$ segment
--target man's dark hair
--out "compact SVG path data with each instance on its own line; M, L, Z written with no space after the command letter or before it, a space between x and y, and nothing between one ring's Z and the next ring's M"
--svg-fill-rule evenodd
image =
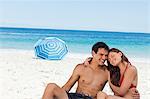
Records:
M104 48L104 49L109 51L109 49L108 45L107 45L103 42L98 42L94 44L92 48L92 52L93 50L96 54L97 53L99 48Z

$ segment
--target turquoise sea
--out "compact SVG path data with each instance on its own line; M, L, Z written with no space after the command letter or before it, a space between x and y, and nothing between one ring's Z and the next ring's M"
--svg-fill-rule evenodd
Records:
M131 55L137 57L146 57L144 58L150 57L150 33L142 33L122 32L117 32L97 31L93 31L73 30L69 30L49 29L41 29L23 28L7 28L1 27L0 30L0 49L17 49L34 50L34 47L33 47L37 40L42 38L49 37L57 37L65 41L68 47L70 53L89 53L91 52L91 48L93 44L99 41L102 41L106 43L111 47L115 47L120 49L121 50L126 54Z

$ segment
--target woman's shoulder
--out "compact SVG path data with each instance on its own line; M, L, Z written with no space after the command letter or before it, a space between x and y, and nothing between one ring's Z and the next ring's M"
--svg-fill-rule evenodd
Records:
M131 73L137 74L137 68L134 66L133 65L129 65L127 71Z
M136 71L137 70L136 66L132 65L130 65L127 67L131 70Z

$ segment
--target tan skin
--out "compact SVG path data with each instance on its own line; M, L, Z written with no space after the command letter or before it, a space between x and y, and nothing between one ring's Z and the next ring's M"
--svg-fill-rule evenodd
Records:
M118 66L120 69L121 77L122 79L123 74L123 72L124 74L124 78L122 83L120 87L118 87L112 84L110 80L110 74L108 74L109 76L108 75L108 80L109 84L113 91L115 95L113 96L104 94L106 95L105 98L100 98L103 99L139 99L139 96L135 97L132 96L133 90L134 89L130 89L131 84L134 84L132 85L137 86L138 77L137 75L137 71L136 67L131 65L131 64L124 61L120 61L122 60L121 55L122 57L122 52L110 52L108 56L108 60L110 63L111 64L114 66ZM126 71L125 70L126 66L127 66L127 67ZM118 96L120 95L123 97ZM124 72L124 71L126 72L125 73Z
M96 99L96 96L99 90L100 92L104 87L107 81L108 77L108 72L105 65L104 64L105 60L107 59L108 51L103 48L99 48L97 53L96 54L93 50L92 53L93 59L89 65L79 64L76 66L73 72L73 73L70 78L65 85L61 88L55 84L48 84L48 86L46 88L42 99L68 99L68 97L66 93L66 91L69 92L70 90L74 85L77 81L78 85L76 91L78 93L80 93L91 96L94 98L92 99Z

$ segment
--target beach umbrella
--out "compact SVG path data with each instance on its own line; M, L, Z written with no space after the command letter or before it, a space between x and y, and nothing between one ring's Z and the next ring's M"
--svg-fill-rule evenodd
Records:
M66 43L62 40L58 38L54 37L46 37L48 38L41 39L36 42L34 46L35 54L36 56L43 59L52 60L60 60L66 55L68 51Z

